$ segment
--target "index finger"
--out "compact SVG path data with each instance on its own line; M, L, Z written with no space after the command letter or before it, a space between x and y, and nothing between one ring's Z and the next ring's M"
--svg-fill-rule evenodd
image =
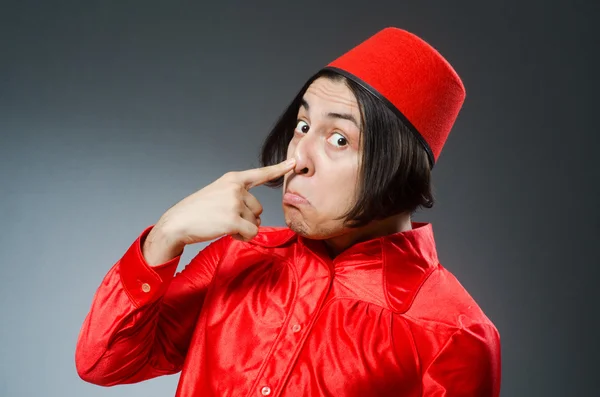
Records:
M280 163L274 165L242 171L239 173L242 182L248 190L253 187L261 185L269 181L282 176L295 167L295 158L291 158Z

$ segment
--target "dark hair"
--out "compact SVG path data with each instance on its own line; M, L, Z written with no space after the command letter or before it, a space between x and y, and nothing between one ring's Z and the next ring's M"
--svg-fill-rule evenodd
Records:
M309 79L281 116L263 143L259 160L263 166L275 164L285 160L288 146L297 123L297 117L302 98L311 83L321 76L337 81L344 81L355 96L360 108L362 121L361 134L362 161L359 171L359 183L356 203L342 218L348 227L357 227L365 225L374 220L381 219L404 212L413 213L421 207L431 208L434 203L431 187L431 169L426 151L415 135L383 102L357 83L333 71L323 70ZM267 183L271 187L280 187L283 182L283 176Z

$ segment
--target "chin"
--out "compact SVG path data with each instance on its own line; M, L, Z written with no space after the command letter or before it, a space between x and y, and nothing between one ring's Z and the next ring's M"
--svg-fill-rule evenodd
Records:
M293 231L297 234L308 238L312 238L311 228L308 226L304 220L304 218L298 209L293 207L284 206L284 217L286 225Z
M288 222L286 221L287 226L293 231L297 234L303 236L303 237L312 238L310 231L303 223L299 222L293 222L295 221Z
M293 216L287 217L286 215L285 221L290 230L303 237L314 240L326 240L337 236L344 233L340 230L330 230L325 228L319 227L312 227L307 224L303 219L299 219L300 217Z

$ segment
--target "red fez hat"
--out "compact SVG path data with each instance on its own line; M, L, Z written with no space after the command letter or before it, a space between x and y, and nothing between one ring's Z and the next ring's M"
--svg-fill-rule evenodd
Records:
M462 106L465 96L464 86L460 78L448 61L436 50L422 39L413 34L401 29L391 27L382 30L350 50L329 64L325 69L334 71L361 85L381 100L412 130L424 146L429 158L431 168L435 164L446 140Z

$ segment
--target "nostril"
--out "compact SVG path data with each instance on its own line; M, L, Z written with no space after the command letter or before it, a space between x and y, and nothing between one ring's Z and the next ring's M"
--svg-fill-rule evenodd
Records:
M302 169L301 172L301 173L305 174L308 173L308 168L306 167Z

